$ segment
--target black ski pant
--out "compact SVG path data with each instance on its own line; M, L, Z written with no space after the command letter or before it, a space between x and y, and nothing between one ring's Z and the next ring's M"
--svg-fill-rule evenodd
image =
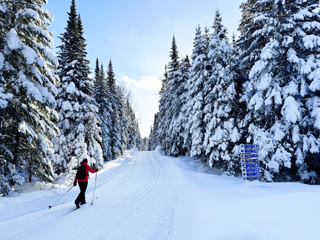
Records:
M76 200L75 199L75 203L82 204L86 202L85 199L85 194L88 184L88 182L78 182L80 190L80 192Z

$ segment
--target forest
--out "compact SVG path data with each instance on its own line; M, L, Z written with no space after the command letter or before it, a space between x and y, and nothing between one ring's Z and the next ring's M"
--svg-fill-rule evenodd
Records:
M241 176L240 143L258 144L261 181L269 182L292 181L314 184L320 183L320 25L319 4L318 0L245 0L240 7L242 17L238 26L239 37L233 35L230 41L220 13L217 9L211 28L196 26L191 56L179 57L178 45L173 35L170 53L170 62L166 63L160 92L159 111L154 117L154 122L148 138L141 139L132 92L124 87L117 85L112 60L105 67L97 57L94 70L90 69L82 19L76 8L76 1L72 0L64 32L59 34L61 44L54 54L53 34L47 29L55 16L44 7L48 0L37 0L29 1L12 0L0 2L0 195L6 195L12 192L15 185L33 181L54 182L62 178L67 179L72 176L81 159L88 158L93 168L102 168L104 163L122 155L126 149L154 150L159 146L169 156L192 156L211 168L222 169L225 176Z
M313 0L246 0L240 6L242 16L238 29L240 35L237 40L234 35L230 42L219 11L217 9L212 27L201 29L200 25L196 29L191 57L186 56L180 59L176 41L174 36L170 53L170 62L166 65L160 93L159 112L155 115L149 138L149 150L154 150L159 144L167 155L176 156L185 155L198 158L205 164L213 168L222 168L226 176L241 176L240 144L250 143L259 145L259 164L261 181L271 182L276 181L298 181L311 184L319 183L320 165L320 28L319 1Z
M83 158L88 158L94 168L101 168L105 161L109 161L123 154L123 150L135 147L140 148L140 135L138 121L135 115L132 93L123 87L117 85L111 59L105 72L103 64L96 60L96 66L92 77L86 50L86 40L83 36L84 32L83 24L79 13L77 13L75 0L72 0L65 30L60 36L61 44L58 48L57 57L53 51L53 34L48 31L48 26L53 20L53 14L44 7L46 0L35 1L0 1L0 27L1 31L0 40L0 194L8 195L16 184L21 184L27 181L35 181L54 182L61 178L67 178L74 175L75 170Z

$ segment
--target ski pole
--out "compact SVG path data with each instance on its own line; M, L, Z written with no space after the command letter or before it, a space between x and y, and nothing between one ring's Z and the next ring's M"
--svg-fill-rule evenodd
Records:
M51 205L50 204L49 209L51 209L51 207L55 204L63 197L75 186L71 186L71 188L64 194L55 202Z
M95 194L96 183L97 179L97 173L96 171L95 182L94 189L92 202L91 205L93 205L94 198Z

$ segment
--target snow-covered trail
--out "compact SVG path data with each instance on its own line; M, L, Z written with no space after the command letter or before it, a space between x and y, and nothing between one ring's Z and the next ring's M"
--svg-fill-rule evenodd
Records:
M148 239L153 236L158 239L168 239L171 233L174 214L173 212L177 197L178 185L178 178L168 162L157 159L157 154L152 152L132 152L133 156L127 158L116 167L108 170L99 172L98 177L96 192L97 199L94 200L94 204L90 205L92 198L92 187L94 184L94 174L90 180L90 187L86 195L88 203L76 211L69 213L74 207L73 198L70 202L54 207L49 210L48 208L8 220L0 223L0 239L120 239ZM78 192L77 188L73 195L75 197Z
M131 240L136 239L143 240L148 239L199 240L214 239L221 240L242 239L249 240L320 239L320 229L318 225L318 217L320 213L320 186L311 186L295 183L246 183L239 178L226 177L205 173L208 169L196 165L186 157L175 158L164 156L157 150L153 152L144 152L130 151L124 156L105 165L104 170L99 171L96 192L97 198L91 206L94 182L94 176L92 174L86 196L88 204L73 212L69 212L74 208L74 200L79 191L77 186L58 205L49 210L48 206L60 196L47 193L52 191L40 191L24 194L19 201L13 197L12 201L17 203L5 203L9 198L0 198L0 239L101 239L122 239ZM39 195L43 197L33 197Z

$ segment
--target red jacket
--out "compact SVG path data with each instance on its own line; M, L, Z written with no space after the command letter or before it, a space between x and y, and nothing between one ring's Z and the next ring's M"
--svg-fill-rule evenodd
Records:
M81 163L82 167L84 165L86 165L86 175L85 179L79 179L78 181L77 176L77 175L76 173L75 180L73 181L77 182L75 181L82 182L88 182L88 176L89 176L88 172L90 171L92 173L96 173L97 171L98 170L93 170L88 164L87 166L87 162L83 162Z

